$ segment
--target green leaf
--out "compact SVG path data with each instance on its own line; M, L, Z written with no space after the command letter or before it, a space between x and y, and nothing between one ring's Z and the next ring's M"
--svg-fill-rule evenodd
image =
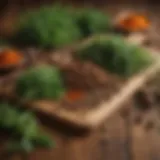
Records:
M5 108L7 109L3 112L4 114L3 125L8 128L11 129L9 128L14 128L16 126L18 114L16 110L8 108Z
M31 141L29 140L31 139L22 139L21 143L22 151L28 153L32 152L35 148Z
M79 29L74 20L70 10L69 9L69 8L58 5L53 5L55 6L46 7L48 6L44 7L44 6L38 9L33 11L28 11L31 13L24 13L24 14L21 19L23 19L16 23L19 24L17 27L18 28L16 33L15 33L11 39L11 42L17 44L17 45L28 46L35 46L43 48L57 48L62 47L71 43L80 38L81 34Z
M36 120L31 113L27 112L23 112L25 113L21 113L21 115L19 115L19 117L16 127L17 134L19 134L29 138L32 137L33 137L37 134L38 128L37 129L38 125L38 124Z
M18 106L13 106L7 103L1 103L0 106L0 129L3 130L8 131L8 132L10 135L11 139L7 145L6 148L9 152L23 152L28 153L32 151L37 147L49 148L52 147L52 139L44 135L42 135L40 129L39 131L39 126L35 115L32 113L28 111L21 110L17 108L14 108Z
M87 37L94 34L103 33L110 31L111 31L111 22L109 16L96 9L86 8L82 8L84 9L79 9L75 15L76 18L75 18L83 36L83 37Z
M42 134L41 136L41 134L39 135L33 139L33 144L36 146L48 148L50 148L54 146L54 144L51 138L49 138L49 137Z
M10 140L6 147L7 152L11 153L22 152L29 153L33 151L34 149L34 147L30 140L26 139L22 139L24 140Z
M26 70L17 80L16 85L16 93L23 98L26 99L32 100L37 99L58 99L63 95L64 91L64 89L60 73L57 68L49 66L40 66Z
M143 69L145 68L153 62L153 59L149 53L143 49L136 45L132 45L127 42L121 37L114 35L104 38L96 39L92 41L88 44L77 49L77 53L76 55L79 59L84 60L89 60L96 64L97 64L106 70L112 73L115 73L123 77L128 77L133 75L139 72Z

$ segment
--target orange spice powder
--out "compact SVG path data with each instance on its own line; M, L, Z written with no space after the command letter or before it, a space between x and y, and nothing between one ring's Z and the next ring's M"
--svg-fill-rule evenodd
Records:
M10 66L14 65L18 65L23 59L23 55L17 51L9 49L7 49L1 52L0 53L0 67Z
M149 26L149 21L146 17L139 15L137 15L133 14L135 15L130 15L125 18L121 20L120 21L118 25L119 28L129 31L135 31L144 30L148 28Z
M70 90L66 93L65 98L70 101L74 101L79 100L85 96L85 92L80 90Z

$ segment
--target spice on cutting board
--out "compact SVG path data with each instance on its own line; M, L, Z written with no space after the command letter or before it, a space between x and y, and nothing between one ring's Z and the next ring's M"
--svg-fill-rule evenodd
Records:
M144 16L135 14L130 14L132 15L129 15L124 18L120 20L119 21L117 27L124 30L131 31L131 32L134 31L140 31L148 29L150 23L149 22L148 18Z
M0 67L4 68L2 67L14 66L19 65L23 59L23 55L17 51L15 50L10 49L6 49L0 52Z
M85 91L79 90L71 90L67 91L65 95L65 99L71 102L73 102L79 100L80 100L85 97L86 93Z

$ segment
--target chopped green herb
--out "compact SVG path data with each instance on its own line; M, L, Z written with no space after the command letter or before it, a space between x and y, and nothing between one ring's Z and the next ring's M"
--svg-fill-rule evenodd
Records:
M24 111L20 110L14 106L11 105L7 103L1 103L0 106L0 113L4 113L2 114L0 114L0 129L4 131L7 131L9 135L10 133L11 139L7 145L6 147L7 151L12 152L17 152L22 151L27 153L32 151L36 148L39 147L48 148L52 147L52 140L44 134L41 133L39 127L39 125L37 121L36 116L32 113L28 111Z
M84 60L89 60L99 65L103 68L112 73L115 73L122 76L127 76L125 77L131 76L136 73L143 69L153 62L153 60L150 54L145 50L136 45L131 44L127 43L122 37L112 35L112 36L107 37L103 38L99 37L99 39L95 39L86 45L77 49L77 53L76 56L81 59Z
M49 66L45 65L47 66L38 66L34 68L31 68L25 71L18 79L16 85L16 93L21 97L25 99L33 100L38 99L60 99L64 92L64 88L60 74L60 73L57 68Z

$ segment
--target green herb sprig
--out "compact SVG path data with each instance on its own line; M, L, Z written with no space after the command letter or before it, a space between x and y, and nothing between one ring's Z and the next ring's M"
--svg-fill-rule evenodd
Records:
M87 37L94 34L102 33L110 31L111 27L111 22L109 16L104 14L98 10L94 9L84 8L86 9L78 9L76 10L68 6L64 6L57 4L53 6L44 6L32 11L30 11L21 16L20 20L17 23L17 30L10 40L12 44L23 46L27 46L45 48L58 48L63 47L83 38Z
M107 33L112 31L112 27L111 18L110 19L109 15L105 14L97 9L89 8L81 8L83 9L79 9L75 15L75 17L78 27L79 27L83 38L96 34L105 33Z
M1 103L0 106L0 130L2 131L6 131L11 137L9 142L6 147L7 151L10 152L25 152L27 153L32 151L38 147L43 148L49 148L53 146L53 143L51 139L40 131L38 122L35 115L32 113L28 111L21 110L16 106L11 105L7 103Z
M133 75L137 73L141 70L148 66L153 62L153 58L151 56L147 51L136 45L130 44L127 42L121 37L116 35L111 35L113 36L103 37L99 37L96 39L85 45L78 48L76 52L77 52L76 57L82 60L89 60L100 66L109 72L117 74L121 76L128 77Z
M19 97L20 97L27 100L52 99L58 99L62 97L65 91L62 80L59 70L55 67L47 65L43 65L39 66L35 66L37 67L27 69L17 80L16 84L15 91Z
M80 32L74 21L73 17L71 13L67 7L64 7L60 5L54 5L56 6L48 7L42 7L33 11L30 11L26 13L24 13L20 19L17 26L17 32L12 36L11 41L17 45L24 46L34 46L44 48L57 48L62 47L71 43L80 38Z

